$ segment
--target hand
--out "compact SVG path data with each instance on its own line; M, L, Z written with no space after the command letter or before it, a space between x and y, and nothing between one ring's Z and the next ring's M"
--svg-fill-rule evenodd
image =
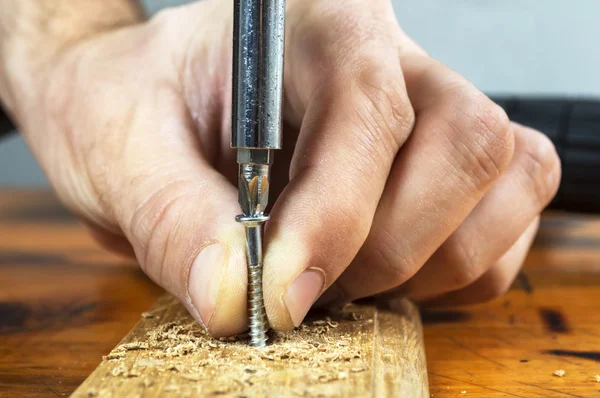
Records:
M285 330L299 324L316 298L324 305L385 293L386 297L406 296L430 304L458 304L483 301L503 293L509 287L523 261L537 229L540 212L556 192L560 176L560 163L551 142L538 132L510 122L502 110L457 73L431 58L399 28L389 0L332 2L328 0L289 0L287 17L284 150L276 154L271 195L274 203L267 229L264 280L265 302L272 327ZM146 274L181 300L191 313L216 336L234 334L246 329L246 272L243 228L233 220L238 213L235 151L229 148L231 92L231 1L209 0L161 12L150 21L81 40L58 54L38 88L38 98L15 112L30 144L63 202L86 221L100 242L113 249L134 254Z

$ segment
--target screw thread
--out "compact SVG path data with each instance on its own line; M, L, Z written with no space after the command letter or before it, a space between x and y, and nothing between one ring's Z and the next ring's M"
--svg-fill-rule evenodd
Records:
M249 318L249 324L250 330L249 335L251 345L261 348L266 347L267 338L267 332L269 328L263 298L262 275L262 264L248 267L248 294Z
M246 227L247 247L248 285L249 339L250 344L255 347L264 348L268 339L267 332L269 329L269 325L264 304L262 280L263 266L262 239L262 225L269 219L268 215L261 214L252 216L240 215L235 218Z

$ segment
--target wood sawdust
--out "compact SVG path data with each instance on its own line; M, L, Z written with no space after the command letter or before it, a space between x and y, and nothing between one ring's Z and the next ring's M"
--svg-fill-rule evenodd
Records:
M560 369L553 372L554 377L555 376L559 377L563 377L566 373L563 369Z
M182 321L163 323L148 329L142 338L119 345L103 359L113 365L106 378L118 379L119 383L135 383L137 393L143 396L144 390L160 389L167 396L184 396L211 395L244 397L263 396L267 390L273 393L271 379L283 374L290 380L288 392L301 397L329 397L327 386L343 383L351 377L358 377L370 369L372 358L363 351L360 343L361 333L371 333L373 319L348 307L319 318L309 320L291 332L271 332L269 346L262 350L250 347L245 336L218 339L213 339L190 316L182 316ZM110 397L110 391L89 391L88 396ZM143 318L153 321L161 316L154 311L151 316L147 313L141 314ZM162 377L166 373L170 374L168 378ZM295 384L302 387L294 389Z
M429 396L421 326L417 308L407 300L398 301L394 307L382 308L366 301L331 312L311 313L300 327L288 332L271 332L268 348L261 350L249 346L246 336L215 339L208 335L177 299L168 294L159 299L115 349L110 352L96 369L73 394L73 398L96 397L101 398L138 397L142 398L223 396L228 397L344 397L407 396L425 398Z

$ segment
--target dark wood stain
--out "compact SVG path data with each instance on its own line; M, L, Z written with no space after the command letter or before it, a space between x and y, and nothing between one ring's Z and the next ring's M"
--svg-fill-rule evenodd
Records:
M540 308L539 313L545 326L547 330L553 333L567 333L571 330L565 316L559 311L555 309L547 308Z
M593 249L600 250L600 238L596 237L576 236L555 236L548 235L544 236L538 236L534 242L536 247L543 248L562 248Z
M520 288L528 294L532 294L534 290L532 285L530 282L529 278L525 272L522 271L518 273L517 279L517 283Z
M556 349L558 350L551 350L543 351L543 354L545 354L562 357L572 357L590 360L597 362L600 362L600 352L594 351L582 351L566 350L562 350Z
M30 310L28 306L21 302L0 302L0 333L2 333L2 330L6 328L21 328L26 322L30 315Z
M452 323L466 322L472 318L472 314L466 311L450 310L439 310L421 309L421 315L422 323L425 324Z
M74 321L79 324L89 312L93 311L97 307L96 304L82 301L73 300L73 302L65 303L42 303L6 302L0 302L0 335L5 335L22 332L57 327L63 327L66 323L72 326Z
M0 251L0 265L17 265L40 264L65 264L69 262L65 256L53 253L46 253L18 251Z
M10 222L35 223L70 224L77 223L77 218L61 205L57 201L49 199L45 201L38 201L35 203L23 203L16 206L10 206L0 211L0 220Z
M547 230L552 229L565 230L565 228L581 226L585 222L586 218L579 215L573 214L569 214L569 216L558 217L548 218L542 218L540 225L540 231L542 234Z
M522 363L526 363L530 361L526 359L525 359L521 359L520 362Z

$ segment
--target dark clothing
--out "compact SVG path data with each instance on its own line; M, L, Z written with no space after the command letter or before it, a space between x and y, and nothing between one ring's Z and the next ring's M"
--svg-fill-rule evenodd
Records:
M3 110L0 107L0 139L7 135L15 130L15 127Z

